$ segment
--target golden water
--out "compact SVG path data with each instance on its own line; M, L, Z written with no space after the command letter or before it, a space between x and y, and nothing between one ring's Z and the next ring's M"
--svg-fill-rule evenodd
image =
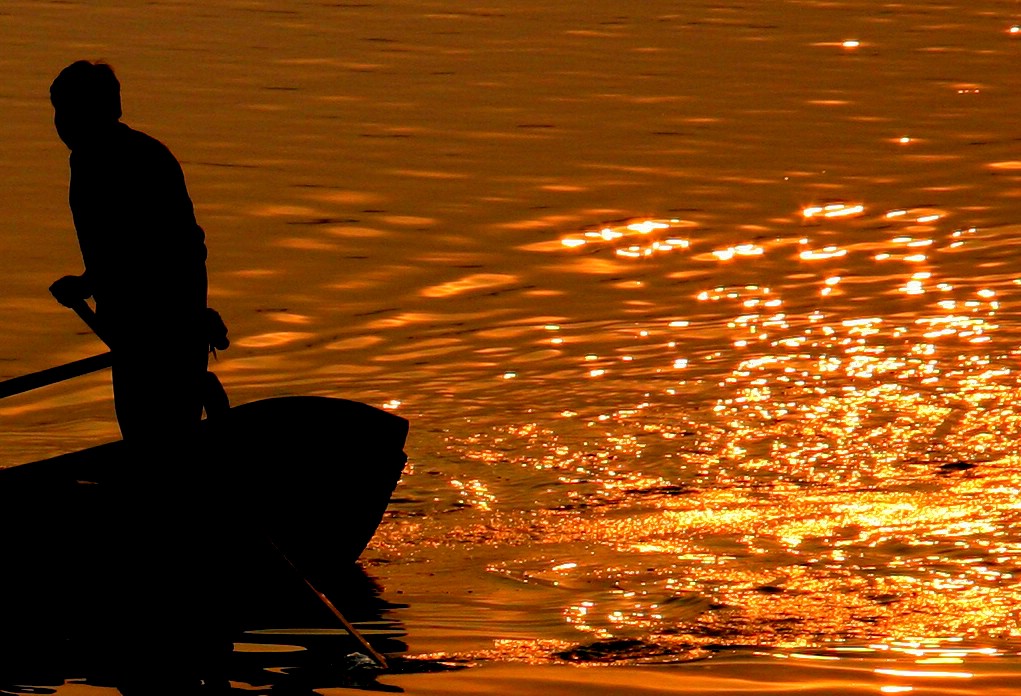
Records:
M397 602L412 654L489 665L465 677L392 677L415 694L508 680L527 692L512 664L537 664L523 681L558 683L567 693L613 692L619 674L643 684L691 677L689 661L706 658L723 680L684 688L768 691L780 660L798 688L837 692L1010 693L1021 636L1021 476L1017 454L1021 278L1021 142L1016 68L1021 47L1021 3L1003 1L714 3L499 0L469 7L448 0L342 3L186 2L144 4L12 2L0 9L5 86L1 91L0 378L90 355L101 347L46 295L47 283L79 265L66 206L66 153L52 132L46 92L53 75L74 58L106 58L121 74L127 122L164 140L181 159L209 243L212 301L229 322L234 345L215 366L236 403L279 394L339 395L395 410L411 420L410 469L364 562ZM104 441L117 433L105 378L100 375L3 402L0 456L8 466ZM581 660L615 663L603 676L567 676L548 665ZM675 665L663 677L627 671L647 662Z

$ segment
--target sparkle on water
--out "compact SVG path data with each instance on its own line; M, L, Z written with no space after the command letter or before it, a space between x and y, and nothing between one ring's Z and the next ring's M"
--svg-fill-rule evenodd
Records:
M449 493L398 505L398 523L384 529L381 544L390 553L415 556L412 546L465 547L486 558L486 548L516 549L485 564L489 575L531 590L558 612L564 627L554 638L497 640L492 647L432 657L546 661L578 659L572 644L639 640L638 652L617 648L614 659L630 662L682 662L728 647L758 647L780 660L892 659L898 665L875 668L875 674L901 680L881 687L884 694L911 690L911 681L969 678L966 663L1015 652L1021 637L1021 516L1019 460L1014 444L1020 425L1015 349L996 349L1001 309L1016 302L1021 280L1010 273L969 276L969 248L980 254L1020 233L1020 229L958 229L943 223L946 213L929 209L870 210L863 203L826 203L792 213L789 232L715 249L693 224L677 219L632 221L563 237L560 253L595 262L607 254L645 265L669 253L730 282L690 288L688 320L669 316L643 323L611 343L594 336L599 352L586 350L586 335L564 323L535 326L548 342L576 345L578 379L644 378L649 386L645 401L609 412L564 410L556 419L484 428L469 437L446 435L442 442L468 474L449 480ZM462 511L459 523L439 537L429 518L452 505ZM411 490L422 473L416 468L407 480ZM683 408L703 399L705 410Z

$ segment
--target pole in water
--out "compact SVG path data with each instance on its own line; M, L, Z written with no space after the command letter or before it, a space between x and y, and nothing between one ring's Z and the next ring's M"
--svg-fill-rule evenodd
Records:
M308 588L315 594L320 601L339 621L343 627L367 652L370 657L384 670L389 669L386 659L377 651L372 646L346 618L327 596L316 587L297 567L272 538L267 538L268 542L277 552L280 556L303 581Z

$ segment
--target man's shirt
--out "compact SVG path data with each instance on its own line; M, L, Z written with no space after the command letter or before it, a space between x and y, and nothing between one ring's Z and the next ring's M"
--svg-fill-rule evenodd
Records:
M168 148L154 138L119 123L103 138L73 151L70 158L71 176L69 200L88 279L96 302L97 315L120 342L135 337L150 343L157 335L182 337L200 331L207 290L204 233L197 223L181 167Z

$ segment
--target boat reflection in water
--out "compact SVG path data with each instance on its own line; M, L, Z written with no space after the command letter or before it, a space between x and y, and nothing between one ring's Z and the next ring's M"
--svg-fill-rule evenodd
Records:
M229 690L231 680L258 685L285 683L289 694L342 682L373 680L360 661L344 657L361 649L305 583L310 581L354 621L373 625L378 652L402 651L399 627L382 619L390 605L379 598L379 587L354 563L379 524L403 468L407 421L362 404L337 399L294 397L266 400L237 407L205 427L191 458L168 471L153 470L121 441L1 472L3 499L0 514L5 590L0 616L4 630L0 684L56 685L84 677L90 685L115 685L124 695Z
M56 609L67 609L58 621L35 625L33 634L17 633L3 647L4 659L0 674L0 692L43 693L72 681L116 689L125 695L226 693L258 687L260 693L312 694L314 689L344 687L383 691L400 691L375 680L381 673L356 642L295 579L278 567L268 573L238 589L226 604L210 605L212 592L203 595L193 591L175 594L176 588L158 582L150 586L151 593L131 592L120 595L115 605L69 607L70 601L83 599L80 593L54 600L54 606L45 611L49 620ZM354 565L326 584L337 606L381 652L390 655L406 651L403 626L390 615L396 606L380 598L381 586L358 566ZM427 671L432 667L424 662L404 663L399 657L390 659L392 671ZM233 621L225 621L226 610L232 612ZM198 576L208 582L216 582L209 576Z

